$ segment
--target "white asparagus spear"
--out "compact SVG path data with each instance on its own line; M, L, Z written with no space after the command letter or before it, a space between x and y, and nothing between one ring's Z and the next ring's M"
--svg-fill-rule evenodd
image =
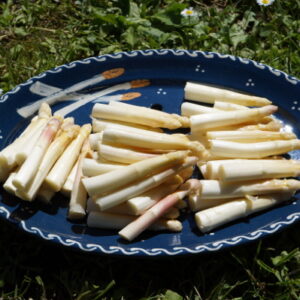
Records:
M189 117L193 115L203 114L210 113L220 113L223 111L210 107L201 105L188 102L184 102L181 106L181 113L183 116L187 116Z
M128 204L128 201L125 202L119 205L115 206L110 209L109 208L106 212L114 214L129 215L134 216L141 215L145 210L142 211L137 213L137 212L132 209ZM178 208L172 207L169 211L168 210L164 216L164 218L171 219L175 219L179 217L180 213ZM100 211L99 207L97 206L91 198L89 198L87 202L87 209L86 209L88 213L94 211Z
M240 197L246 195L260 195L281 192L285 192L289 191L294 192L300 188L300 181L293 179L270 179L272 180L249 181L241 183L227 183L216 180L200 180L201 186L198 195L198 200L201 201L201 199L227 199Z
M87 138L91 131L91 124L86 124L81 127L78 135L77 136L66 149L59 159L57 161L47 176L45 180L45 184L52 189L57 192L61 189L73 167L79 155L83 142Z
M103 229L121 229L136 219L136 217L128 215L123 215L104 212L96 212L94 211L88 214L87 223L88 227L91 227ZM165 230L176 232L182 231L182 225L180 221L176 220L172 220L160 219L155 222L148 230L160 231Z
M277 194L261 196L257 197L250 197L238 199L213 207L200 211L195 214L195 219L197 226L201 232L205 233L210 231L225 224L247 216L254 213L264 210L279 204L290 199L293 195L293 193L287 193L283 194Z
M284 132L269 132L258 130L252 130L250 131L209 131L206 133L207 139L214 140L220 140L240 142L250 143L255 142L260 142L274 140L286 140L295 139L297 138L295 134L294 133Z
M17 156L19 152L24 150L25 145L27 148L29 143L33 147L35 141L33 137L39 129L39 134L43 130L51 115L51 109L47 104L43 103L40 108L38 115L32 119L30 123L19 137L12 143L3 149L0 153L0 182L6 180L8 176L10 171L17 166L18 162L17 161ZM26 159L23 159L21 163Z
M215 101L213 107L215 109L221 110L224 111L242 110L249 110L250 108L246 106L238 104L231 103L219 101Z
M123 238L129 241L133 240L163 215L166 211L172 207L180 200L184 198L191 192L199 188L199 181L194 179L189 179L186 183L182 185L178 191L174 193L169 195L160 201L148 210L145 213L122 229L118 234Z
M280 121L274 120L270 122L266 124L265 124L247 125L239 127L237 130L247 130L245 131L254 130L273 131L278 131L282 129L282 124ZM222 130L224 129L219 129Z
M177 182L172 179L173 183L166 182L158 186L153 188L142 194L132 198L126 201L127 206L129 206L131 211L133 211L135 215L140 215L159 201L169 194L173 193L183 182L183 180L177 179L176 178Z
M69 198L70 198L74 183L78 167L79 158L78 158L67 178L65 182L60 191L63 195Z
M104 130L102 142L105 144L119 144L124 145L141 148L169 150L191 150L196 154L200 156L206 154L206 150L199 142L195 141L193 142L189 141L187 137L183 138L182 136L161 134L161 136L151 136L145 135L129 132L124 132L120 130L108 128Z
M33 179L44 156L55 135L59 128L62 121L60 117L54 117L49 120L46 127L41 134L36 144L24 163L23 164L14 179L13 184L19 189L26 189L30 183Z
M240 165L235 163L231 164L221 164L219 168L219 179L226 182L233 181L244 181L265 179L272 178L295 177L300 176L300 162L291 160L268 160L264 161L250 160L243 160Z
M233 158L261 158L274 155L278 155L286 153L290 151L296 150L300 149L300 140L282 140L262 142L255 143L251 143L251 147L246 143L241 143L228 141L216 140L210 140L210 153L214 156Z
M71 142L78 133L79 131L79 126L75 125L70 126L72 127L65 126L65 129L61 133L49 146L43 158L33 179L29 184L29 186L25 189L18 189L18 193L22 198L23 200L32 201L36 196L44 180L51 169L55 163L62 154L66 148Z
M129 164L153 157L158 156L158 154L146 153L124 148L116 147L100 143L98 143L98 153L100 157L113 162L125 164Z
M68 218L72 220L77 219L81 219L85 217L86 213L87 192L84 187L81 180L83 178L82 167L83 160L86 156L91 157L92 153L89 142L88 136L83 144L80 155L78 160L78 164L77 168L74 182L73 187L71 193L71 197L69 205L68 216Z
M20 148L15 151L15 160L18 165L20 165L24 163L24 162L31 153L33 149L37 143L43 130L46 128L47 120L44 120L40 122L40 123L32 132L30 136L28 136L26 143L23 144Z
M147 178L139 181L122 189L112 193L105 196L95 196L94 200L100 208L101 211L105 210L122 203L129 199L147 191L154 187L158 186L175 175L182 170L193 165L197 162L197 157L188 157L184 163L173 167L164 171Z
M108 210L108 212L121 212L125 214L135 215L139 215L141 214L150 207L154 205L158 201L168 194L174 191L184 182L185 178L183 178L179 175L176 175L159 186L155 187L144 193L132 198L125 202ZM91 198L88 204L88 210L99 210L99 208ZM183 174L180 171L179 174ZM188 170L188 168L185 170L184 171Z
M213 103L216 101L228 102L242 105L251 106L262 106L266 105L271 104L271 101L265 98L253 96L232 91L227 89L214 87L205 85L199 83L187 82L184 90L185 94L185 99L189 100L202 102L209 103Z
M91 177L106 173L118 169L122 167L124 167L124 165L120 164L114 164L100 163L94 159L85 158L83 161L82 169L84 177Z
M173 118L154 114L150 112L141 112L134 110L130 110L122 108L116 106L101 104L98 103L94 105L92 112L92 116L96 118L103 118L120 121L129 122L145 125L153 127L161 127L171 129L181 128L181 123L177 120Z
M213 113L198 115L191 116L190 121L191 119L191 129L192 133L195 132L209 131L210 130L217 127L234 125L243 123L256 121L257 122L264 118L264 117L272 114L277 111L277 107L272 105L268 105L260 108L251 109L247 110L225 111L222 113Z
M182 162L187 155L187 151L179 151L177 152L169 153L138 162L135 163L105 174L83 179L83 183L86 189L90 196L112 192L121 187L131 183L142 178L150 176L155 173L159 172L161 170L169 168L180 162Z
M197 165L204 179L213 179L208 177L207 168L207 164L204 163L203 165L203 162L199 162Z
M13 185L13 181L17 173L18 169L16 170L15 171L10 173L7 179L3 185L3 188L9 193L13 195L17 194L16 193L16 189L17 190L15 186Z
M152 206L164 197L169 194L175 191L178 187L180 185L192 175L193 171L193 166L188 168L184 169L178 173L175 177L156 187L136 197L130 199L126 202L135 213L136 215L142 213ZM180 208L186 207L186 203L181 203Z
M103 133L101 132L96 132L98 133L94 133L89 135L89 139L90 145L92 150L97 151L98 149L98 142L101 142L102 140Z
M117 128L122 130L129 131L127 130L135 131L135 129L140 129L144 130L143 133L147 134L148 132L149 131L162 133L164 131L161 129L143 125L139 124L126 122L116 121L104 119L100 119L94 118L92 116L92 122L93 132L95 133L103 131L104 129L108 127ZM140 132L142 131L137 131Z
M206 174L205 179L219 179L219 168L221 164L225 165L226 164L236 164L241 166L244 160L240 159L221 159L217 160L211 160L206 163L206 169L205 167ZM264 160L258 160L260 162Z
M51 188L44 185L42 185L37 194L37 198L46 204L48 204L50 203L52 198L55 196L56 192L52 189Z
M188 199L189 209L190 207L191 211L196 212L202 210L219 205L226 203L229 201L232 201L232 199L225 199L221 198L217 199L200 199L199 200L198 195L194 194L193 195L189 195Z
M31 104L18 109L17 111L18 113L19 114L25 118L30 116L36 112L41 104L41 103L45 102L50 105L54 104L55 103L61 98L69 94L71 94L80 90L88 86L93 85L99 83L104 80L120 76L124 73L124 69L122 68L116 68L118 69L114 69L103 72L101 75L98 75L75 84L65 89L56 92L35 102Z
M112 208L107 210L106 212L116 214L133 215L137 215L133 209L129 206L127 201L123 203ZM87 213L89 213L93 211L101 211L99 207L90 196L87 201Z
M183 116L181 116L177 114L170 114L162 111L149 108L142 106L134 105L126 103L120 102L113 102L112 100L109 104L109 105L126 109L127 110L132 110L142 114L152 114L166 118L174 118L174 119L179 121L180 122L182 127L189 127L190 125L189 119Z

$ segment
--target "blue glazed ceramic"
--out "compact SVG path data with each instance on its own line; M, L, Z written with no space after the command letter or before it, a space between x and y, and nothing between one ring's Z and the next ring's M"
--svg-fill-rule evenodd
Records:
M1 97L0 98L0 150L10 143L25 127L29 121L18 113L18 109L36 101L49 94L66 88L84 80L88 80L107 70L115 68L125 68L124 74L118 77L99 82L84 89L96 91L138 79L150 79L150 86L116 91L107 96L106 100L113 95L130 92L141 93L140 97L130 100L129 103L150 107L159 103L164 111L176 113L180 113L180 106L184 98L183 88L187 80L217 85L268 98L280 107L277 116L299 136L300 96L300 81L278 70L257 62L228 55L180 50L145 50L94 57L61 66L32 78ZM0 188L0 216L26 231L47 240L62 244L66 246L78 248L84 251L115 255L146 256L195 254L223 249L251 241L273 233L299 220L300 214L300 202L298 195L287 204L228 225L216 230L209 234L201 234L196 228L192 214L183 215L183 231L179 233L145 233L133 243L126 243L119 239L115 231L90 229L83 223L73 223L66 219L67 201L64 197L56 196L53 207L46 207L36 203L28 204L10 196ZM69 114L74 116L79 125L90 121L89 115L94 102L90 102ZM71 103L74 96L51 106L54 111ZM292 158L299 158L299 151L295 151L290 154Z

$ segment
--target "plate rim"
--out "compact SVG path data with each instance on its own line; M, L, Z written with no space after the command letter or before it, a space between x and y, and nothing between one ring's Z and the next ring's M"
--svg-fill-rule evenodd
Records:
M37 236L45 240L57 243L64 246L77 248L86 252L95 252L103 254L115 255L140 256L174 256L190 254L196 254L208 252L214 252L243 243L247 243L274 233L300 220L300 211L287 215L283 220L268 225L260 229L250 232L245 235L241 235L209 243L209 245L198 245L192 248L188 246L172 247L172 250L164 248L156 248L148 249L137 247L126 249L121 246L110 246L108 250L100 244L82 243L73 239L64 237L54 233L48 233L44 234L38 227L32 226L27 226L26 221L22 220L16 225L21 229L29 233ZM244 64L250 64L261 70L267 69L276 77L280 76L293 85L300 84L300 80L282 71L265 64L246 58L241 57L228 54L223 54L215 52L207 52L196 50L174 49L149 49L143 50L124 51L111 54L106 54L73 61L56 67L52 69L48 70L30 78L25 82L18 85L10 91L0 96L0 104L6 102L10 95L15 94L25 86L32 84L36 80L46 77L49 74L59 73L64 69L71 69L75 67L79 64L89 64L93 61L102 62L109 60L117 60L125 57L129 58L133 58L139 55L146 56L156 55L159 56L170 54L176 56L189 56L192 58L198 58L201 56L207 59L214 59L217 57L221 59L227 59ZM5 219L9 222L10 213L5 207L0 205L0 217Z

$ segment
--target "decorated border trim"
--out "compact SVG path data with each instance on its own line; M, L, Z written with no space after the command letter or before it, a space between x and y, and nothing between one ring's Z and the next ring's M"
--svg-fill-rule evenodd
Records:
M98 251L107 254L139 255L146 255L150 256L165 255L173 256L183 254L196 254L204 252L212 252L217 251L224 247L232 246L240 243L244 241L251 241L268 234L272 234L284 227L291 224L300 219L300 211L289 215L282 221L271 224L262 229L252 232L247 235L237 236L231 238L213 242L209 245L200 245L193 247L174 247L170 250L163 248L153 248L150 250L138 247L133 247L129 249L125 249L119 246L110 246L106 248L99 244L95 244L89 243L85 245L78 241L63 237L53 233L44 234L43 231L36 227L28 227L25 221L20 221L19 226L26 232L37 235L45 240L57 242L65 246L76 247L84 251L89 252ZM3 215L5 219L9 219L10 213L5 207L0 206L0 216Z
M32 84L34 79L39 79L43 78L49 74L58 73L65 69L70 69L76 67L77 64L90 64L92 61L101 62L107 61L108 59L112 59L116 60L125 57L133 58L139 55L145 56L160 55L158 56L164 55L171 54L175 56L182 56L186 55L195 58L202 56L208 59L213 59L217 57L221 59L229 59L233 61L237 61L244 64L251 64L257 68L262 70L265 69L269 70L275 77L283 76L285 80L294 85L300 84L300 80L296 78L291 76L284 72L276 69L264 64L248 59L243 58L236 56L226 54L222 54L213 52L193 51L180 49L179 50L171 49L165 49L157 50L153 49L151 50L139 50L128 52L121 52L113 54L106 54L101 56L95 57L90 57L82 60L74 61L70 63L59 66L53 69L49 70L31 78L27 81L17 86L12 90L8 92L0 97L0 103L4 102L8 99L9 95L17 93L22 87Z
M300 212L288 215L283 221L271 224L262 229L252 232L247 235L238 236L228 239L221 240L207 245L198 245L192 248L184 247L174 247L169 250L162 248L154 248L147 250L143 248L135 247L125 249L119 246L110 246L106 248L101 245L88 243L84 245L78 241L62 237L53 233L46 234L38 228L33 226L29 227L24 220L18 224L26 232L37 235L46 240L53 241L66 246L76 247L87 252L98 251L107 254L140 255L156 256L159 255L171 255L171 256L183 254L196 254L204 252L211 252L220 250L222 248L238 244L244 241L251 241L265 235L274 233L283 227L291 224L297 221L300 217ZM53 69L40 74L17 86L12 90L0 97L0 103L4 103L8 99L10 94L16 94L24 86L31 85L35 80L43 78L50 74L58 73L65 69L71 69L77 66L77 64L89 64L93 61L99 62L103 62L110 59L114 60L126 57L134 58L139 55L147 56L158 55L166 55L171 54L175 56L182 56L186 55L195 58L202 56L207 59L213 59L217 57L221 59L229 59L233 61L237 61L243 64L251 64L257 68L262 70L267 69L276 77L283 76L285 80L294 85L300 84L300 82L297 78L290 76L284 72L263 64L251 60L230 55L226 55L213 52L194 51L182 50L162 49L160 50L140 50L129 52L121 52L114 54L108 54L96 57L92 57L62 65ZM5 207L0 206L0 216L9 219L10 213Z

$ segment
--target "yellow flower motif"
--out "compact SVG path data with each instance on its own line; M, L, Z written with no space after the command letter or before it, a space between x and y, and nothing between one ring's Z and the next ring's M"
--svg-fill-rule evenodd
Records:
M187 10L187 8L182 11L181 10L181 14L183 17L187 17L196 16L197 14L193 9L192 7L188 8Z
M264 6L268 6L272 4L275 0L257 0L257 3L260 5Z

